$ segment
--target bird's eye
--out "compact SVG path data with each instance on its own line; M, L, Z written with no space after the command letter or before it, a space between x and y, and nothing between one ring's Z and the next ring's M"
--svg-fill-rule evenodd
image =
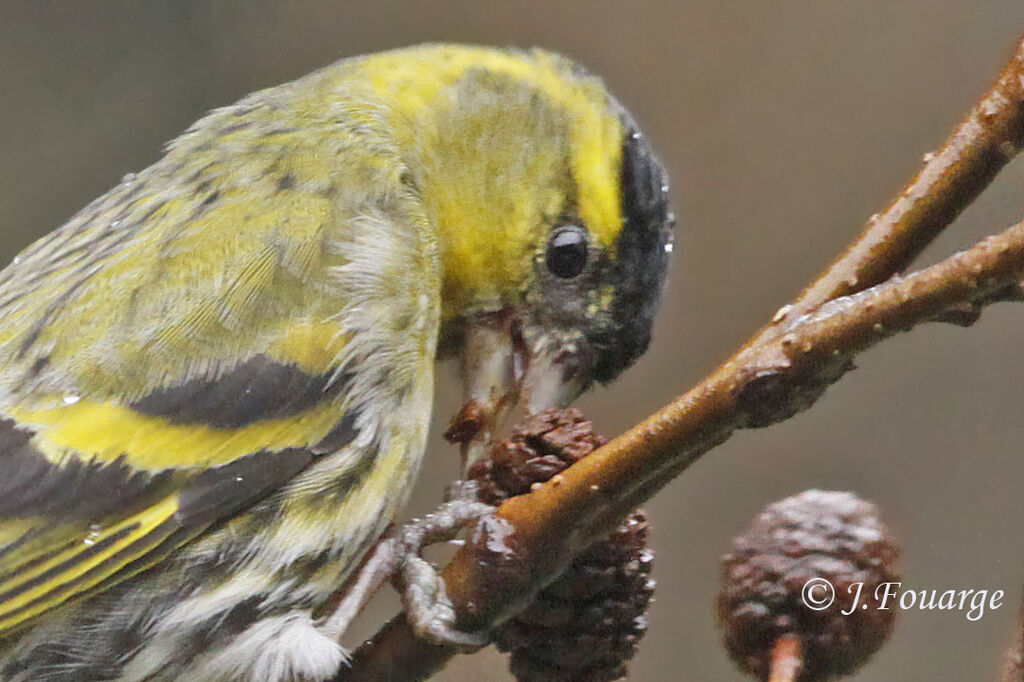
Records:
M546 256L546 265L549 271L558 277L567 279L575 277L582 273L587 263L588 248L586 231L582 227L576 226L566 226L558 229L553 232L548 242Z

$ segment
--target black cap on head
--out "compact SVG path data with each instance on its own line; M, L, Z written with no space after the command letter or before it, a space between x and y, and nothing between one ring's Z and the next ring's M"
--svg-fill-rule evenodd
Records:
M623 226L616 243L616 252L612 278L616 287L611 310L611 324L589 337L600 358L594 370L594 379L603 382L611 381L647 350L651 337L651 330L665 281L672 241L672 219L668 206L668 176L629 114L623 110L620 114L624 131L620 177Z

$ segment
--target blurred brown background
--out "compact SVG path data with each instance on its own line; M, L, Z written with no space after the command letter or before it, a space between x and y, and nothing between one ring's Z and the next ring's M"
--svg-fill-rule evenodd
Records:
M602 75L644 126L670 170L681 228L669 290L651 352L613 388L594 392L582 405L605 433L617 433L698 380L810 279L917 168L989 82L1024 29L1023 0L807 0L763 3L714 1L606 2L275 2L3 3L0 12L0 256L5 261L121 178L158 158L160 146L211 107L229 103L252 90L292 79L339 57L424 41L541 45L568 53ZM769 430L741 433L694 465L651 503L659 585L649 633L632 668L634 680L739 680L720 647L712 610L719 556L762 504L810 487L851 489L877 502L904 543L904 582L915 589L982 588L1007 590L1004 607L973 624L957 613L903 612L891 643L854 679L869 681L993 680L1013 630L1024 571L1021 513L1024 365L1020 360L1024 310L1002 304L969 330L933 325L889 342L859 359L860 370L847 377L809 412ZM1024 216L1024 165L1018 161L926 256L930 262ZM413 508L423 512L437 502L440 485L455 476L455 454L436 438ZM492 651L456 660L438 680L509 680ZM438 432L455 405L452 377L442 373L436 423ZM381 611L359 627L365 633L384 616Z

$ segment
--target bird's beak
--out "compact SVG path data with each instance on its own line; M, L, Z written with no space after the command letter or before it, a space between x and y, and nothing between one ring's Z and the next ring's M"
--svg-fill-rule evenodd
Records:
M554 336L535 332L507 313L477 316L467 325L462 357L463 405L445 435L448 440L462 445L464 472L489 449L494 435L513 408L521 403L531 415L552 407L564 407L574 400L588 385L592 360L583 343L562 343Z

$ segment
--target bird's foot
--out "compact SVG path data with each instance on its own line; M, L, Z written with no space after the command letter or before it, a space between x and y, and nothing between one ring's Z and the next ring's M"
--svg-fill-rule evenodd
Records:
M417 636L434 643L454 647L463 651L474 651L490 643L489 632L465 632L457 628L454 608L446 593L443 580L433 566L420 555L426 546L454 539L461 530L494 510L491 506L477 500L476 483L459 480L449 488L446 502L434 512L403 526L397 536L402 555L400 565L393 578L400 593L408 622Z
M451 540L465 527L492 512L494 508L477 500L475 482L458 481L449 487L445 502L434 512L405 524L380 541L364 562L355 578L329 616L319 623L320 631L338 640L382 582L390 577L400 593L407 620L417 636L436 644L452 646L464 651L476 650L489 643L489 634L482 632L464 632L456 629L454 609L446 594L443 582L433 565L421 557L423 549L430 545Z

